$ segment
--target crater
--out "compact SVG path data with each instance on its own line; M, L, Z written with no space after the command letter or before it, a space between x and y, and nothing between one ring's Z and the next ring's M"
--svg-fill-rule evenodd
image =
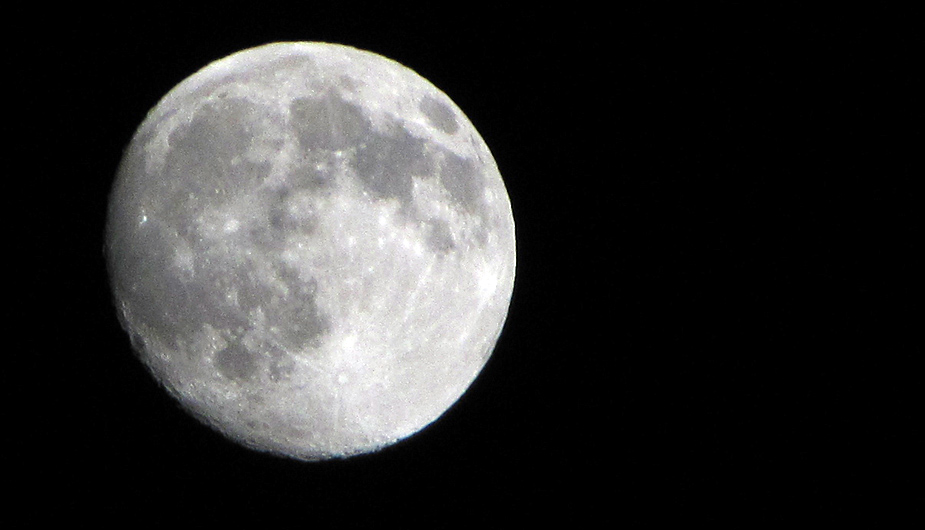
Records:
M341 87L346 91L351 93L355 93L358 88L357 81L345 74L338 77L337 84Z
M254 355L237 343L234 343L214 354L213 362L218 372L224 377L235 380L249 380L253 378L257 371L258 364Z

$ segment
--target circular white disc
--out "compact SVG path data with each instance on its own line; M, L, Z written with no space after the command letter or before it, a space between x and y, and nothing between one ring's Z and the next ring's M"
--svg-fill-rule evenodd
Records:
M506 190L490 152L462 111L443 93L407 67L373 53L326 43L277 43L239 52L207 66L170 91L147 116L127 148L111 195L106 246L112 285L121 320L143 362L186 409L230 438L257 449L310 461L369 452L409 436L436 419L460 397L486 363L504 323L513 287L515 264L514 224Z

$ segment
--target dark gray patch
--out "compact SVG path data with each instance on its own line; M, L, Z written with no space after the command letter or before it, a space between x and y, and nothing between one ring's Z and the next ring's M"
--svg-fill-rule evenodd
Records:
M191 282L180 274L173 264L174 240L167 236L167 229L152 219L143 230L136 231L133 238L112 248L113 254L119 258L111 264L113 284L119 295L128 305L133 322L145 325L171 347L177 347L178 340L198 331L210 312L207 302L208 291L196 282Z
M304 234L309 235L314 233L317 228L318 222L317 217L313 215L295 214L291 209L284 205L280 205L272 209L268 217L270 229L276 234L282 236L294 234Z
M294 101L290 107L292 125L295 130L301 147L306 150L324 149L329 150L341 150L357 145L369 132L370 127L361 109L356 105L345 101L335 94L330 92L319 98L301 98Z
M273 189L265 189L254 196L254 210L261 213L248 228L251 241L260 249L264 251L280 251L284 249L291 235L304 236L315 234L319 223L319 219L316 213L306 210L304 205L298 205L302 200L295 200L298 188L291 188L287 186Z
M317 215L314 211L308 210L302 199L291 193L283 192L276 201L271 204L268 213L268 220L270 228L282 234L291 234L312 235L316 230L319 222Z
M482 206L482 196L484 188L483 177L474 164L470 159L461 157L452 153L447 153L440 168L440 181L451 197L467 210L473 212L479 211Z
M355 93L357 88L357 84L354 79L346 75L343 75L338 78L338 85L340 86L348 92Z
M426 245L433 251L441 254L449 252L455 248L455 243L447 222L440 219L431 219L427 221L427 228Z
M430 123L433 126L445 133L452 134L456 132L459 127L455 116L451 109L443 102L431 96L425 96L419 105L420 109Z
M254 196L254 210L260 214L247 227L250 241L260 250L266 252L279 251L283 249L286 243L286 237L282 230L285 225L278 219L280 215L278 211L281 207L282 197L289 192L288 188L277 190L264 190Z
M424 141L411 135L407 130L401 127L395 127L393 135L375 135L358 149L356 155L356 172L358 177L368 190L378 198L395 198L407 206L412 200L413 176L426 177L433 173L433 158L428 155Z
M228 315L235 315L235 317L228 316L215 323L220 327L232 327L246 324L241 317L236 316L240 314L245 314L263 304L268 294L267 289L263 282L255 278L252 271L247 263L226 267L219 267L210 274L214 286L213 293L210 298L216 308L229 307ZM225 311L217 311L221 314L227 313ZM229 293L234 295L229 297Z
M208 323L217 328L232 329L249 326L248 313L263 304L269 295L267 286L256 277L249 263L229 263L216 260L197 271L195 280L185 284L182 292L184 296L174 296L178 300L183 300L185 304L175 304L177 315L196 330L200 329L203 324Z
M295 298L282 306L279 311L280 318L284 318L286 323L281 334L282 342L294 349L303 349L321 346L321 337L329 331L330 325L328 317L321 312L315 302L314 298L301 299Z
M239 380L251 380L257 371L258 365L254 355L245 348L236 343L234 343L215 354L213 362L218 372L223 376L230 379Z
M286 285L288 292L286 296L278 299L278 302L265 307L269 321L281 323L277 338L287 351L298 350L320 346L323 336L329 332L331 325L329 316L318 307L316 300L317 283L314 279L306 280L300 278L297 272L287 267L281 267L278 271L279 279Z
M254 163L244 157L254 138L263 135L259 123L262 116L267 110L242 99L227 98L204 105L194 116L191 122L174 130L169 137L170 148L166 157L163 177L173 189L171 200L175 208L195 208L194 204L185 204L191 200L207 200L211 203L221 202L251 190L267 177L270 167L269 162Z

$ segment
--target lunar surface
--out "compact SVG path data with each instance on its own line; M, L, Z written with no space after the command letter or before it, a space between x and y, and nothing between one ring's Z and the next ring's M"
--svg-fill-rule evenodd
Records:
M506 189L489 149L461 110L442 92L408 68L374 53L326 43L277 43L242 51L211 64L176 86L150 111L127 147L111 193L106 234L107 259L118 316L141 360L186 410L231 439L252 448L304 460L319 460L371 452L414 434L444 413L466 390L490 357L506 318L515 275L514 223Z

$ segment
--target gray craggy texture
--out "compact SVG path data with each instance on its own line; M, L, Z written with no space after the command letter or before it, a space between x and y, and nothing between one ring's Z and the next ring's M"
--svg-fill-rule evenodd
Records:
M515 262L514 226L507 194L490 152L469 121L448 97L412 71L383 57L344 46L316 43L280 43L243 51L211 64L176 87L146 117L127 149L111 194L106 245L113 291L121 321L142 361L187 410L228 436L250 447L310 461L372 451L414 433L437 418L460 397L487 361L503 326L513 286Z

